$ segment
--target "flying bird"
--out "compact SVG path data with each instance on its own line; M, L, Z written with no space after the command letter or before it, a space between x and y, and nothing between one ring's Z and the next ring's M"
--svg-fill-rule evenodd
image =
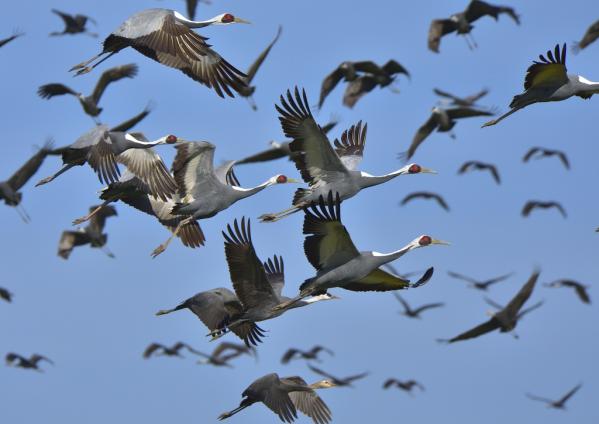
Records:
M568 279L562 279L547 283L544 284L546 287L557 288L563 287L573 289L579 298L583 303L590 304L591 302L590 297L587 291L590 287L588 286L576 281Z
M565 152L559 150L555 150L539 147L532 147L528 151L523 158L523 162L527 162L531 159L540 159L553 156L557 156L563 164L566 169L570 170L570 164Z
M561 204L555 201L537 201L531 200L526 203L522 209L521 213L523 217L528 217L531 212L535 209L545 209L554 208L558 210L564 218L567 218L567 214L565 210Z
M105 246L108 236L103 231L106 219L109 217L117 215L116 209L111 206L105 206L95 214L86 227L73 230L64 230L59 241L58 251L58 255L64 259L68 259L73 249L78 246L89 244L93 248L100 248L108 257L115 257ZM96 210L97 206L91 206L90 211Z
M2 47L6 44L26 34L23 33L18 31L14 31L12 35L6 38L2 39L0 39L0 47Z
M394 378L390 378L385 381L383 385L383 389L388 389L391 387L396 387L401 390L408 392L410 394L412 394L412 390L416 387L422 391L426 390L420 383L416 381L411 379L412 380L402 381Z
M10 366L26 369L32 369L40 372L44 372L39 366L39 361L45 361L53 365L54 365L53 361L46 357L38 354L34 354L27 358L15 353L10 352L5 356L6 364Z
M441 307L445 305L444 303L436 303L426 304L416 308L412 309L405 299L404 299L396 292L392 292L396 298L401 304L404 310L400 313L410 318L421 318L420 314L424 311L430 309Z
M353 387L352 384L355 381L366 377L370 372L364 372L359 374L346 377L342 378L336 377L308 363L308 367L314 372L324 377L335 384L335 386L344 387Z
M206 43L206 38L196 33L191 29L205 27L211 25L225 25L248 22L229 13L222 14L205 21L193 21L186 18L178 12L166 9L146 9L131 16L104 40L102 52L88 60L74 66L70 71L77 71L76 75L87 73L108 58L126 48L131 47L146 56L162 64L179 70L192 79L211 88L222 98L225 94L234 97L231 89L238 92L245 88L247 76L229 63ZM105 55L107 55L92 65L90 64Z
M456 123L456 119L484 116L492 116L493 112L462 106L458 107L446 108L436 106L432 108L432 113L426 122L417 130L407 151L398 155L402 159L409 160L415 153L418 148L430 134L436 130L438 132L449 132L451 138L456 138L452 130Z
M596 40L599 36L599 19L589 27L580 41L574 42L573 49L574 53L578 53L580 50L584 49Z
M483 89L477 93L464 97L460 97L447 92L437 88L433 88L434 93L443 98L441 102L446 102L450 105L454 106L471 107L477 107L476 102L480 99L488 94L488 89Z
M188 18L192 20L195 19L195 15L198 3L203 3L207 5L211 5L212 4L211 0L186 0L186 7Z
M276 373L270 373L256 380L242 392L243 399L238 407L219 416L218 420L224 420L239 412L255 403L261 402L277 415L282 422L292 423L297 417L297 410L310 417L315 424L328 424L331 420L331 411L321 398L316 394L315 390L319 389L335 387L335 383L329 380L321 380L309 385L300 377L296 376L280 378Z
M65 85L58 83L53 83L40 86L38 90L38 94L41 98L48 99L57 96L67 94L72 95L78 99L85 113L92 117L98 116L102 111L98 104L102 95L109 84L124 78L132 78L137 75L138 67L134 64L129 64L112 68L104 72L98 81L91 95L85 96L81 93L77 92Z
M382 176L374 176L356 169L362 159L366 140L367 124L362 125L361 121L351 127L343 133L340 140L335 140L333 147L322 129L315 121L310 110L305 90L301 94L296 86L294 98L288 89L286 98L280 96L281 106L276 105L282 127L286 136L293 139L290 148L291 152L302 152L297 156L292 155L296 166L305 182L309 184L309 188L300 188L295 192L291 207L281 212L265 214L258 218L265 222L273 222L290 215L318 202L321 195L325 200L330 191L338 193L342 200L352 197L365 188L381 184L401 175L436 172L416 164L409 164L398 170Z
M478 161L467 161L459 168L458 173L460 175L473 170L484 171L489 171L495 181L499 185L501 182L500 177L497 169L495 165Z
M161 356L174 356L182 358L184 357L179 352L184 348L193 353L197 352L187 344L182 342L178 342L173 345L169 347L159 343L152 343L144 350L143 355L143 359L148 359L152 357Z
M0 287L0 299L2 299L9 303L12 302L12 293L10 292L6 289L2 287Z
M464 11L452 15L446 19L436 19L431 22L428 35L428 48L435 53L439 53L440 42L442 37L455 31L459 35L463 35L470 49L474 49L477 45L472 36L471 32L474 27L472 23L482 17L487 16L493 17L497 21L500 14L506 14L512 18L516 24L520 25L520 19L513 8L505 6L497 6L478 0L472 0ZM470 40L467 38L470 34Z
M507 279L514 274L511 273L485 280L477 280L473 278L452 271L448 271L448 276L458 279L463 280L469 283L469 287L477 289L483 291L487 291L490 286Z
M254 347L228 342L221 342L213 351L210 355L197 351L193 352L205 358L196 362L199 364L206 364L218 367L234 367L228 362L242 355L255 356L256 351Z
M72 15L59 11L55 9L50 10L62 19L64 23L65 27L62 32L54 32L50 33L50 36L60 36L68 34L72 35L82 33L84 33L93 37L99 36L95 33L90 32L86 29L86 25L88 20L95 24L97 24L95 20L90 17L80 14Z
M484 124L483 127L494 125L517 111L535 103L544 102L560 101L565 100L573 96L577 96L584 99L590 99L593 94L599 93L599 83L591 81L581 76L567 73L566 62L566 43L561 49L557 43L553 53L549 49L545 56L539 54L539 61L535 61L527 70L524 85L524 92L515 96L509 106L510 110L499 117Z
M520 317L521 317L520 310L531 295L539 276L539 272L535 271L519 291L504 308L493 314L489 320L457 336L450 339L439 339L440 342L452 343L477 337L498 329L502 332L512 332L515 328Z
M429 200L434 200L445 210L449 212L449 206L442 197L438 194L430 192L413 192L404 197L400 204L403 206L412 200L418 198Z
M544 304L544 301L540 301L527 308L521 309L518 313L516 317L519 322L524 316L540 307ZM484 297L485 302L494 308L498 310L501 310L505 308L505 306L499 304L491 299L487 297Z
M558 400L553 400L546 398L541 397L527 393L526 395L529 399L546 403L549 408L560 409L564 410L566 402L583 386L580 382L578 385L577 385L567 393L563 397Z
M333 351L325 347L320 345L316 345L309 350L305 351L299 349L293 348L288 349L284 354L281 359L281 364L286 364L295 358L309 360L314 360L318 361L318 356L320 352L325 352L332 356L334 355Z

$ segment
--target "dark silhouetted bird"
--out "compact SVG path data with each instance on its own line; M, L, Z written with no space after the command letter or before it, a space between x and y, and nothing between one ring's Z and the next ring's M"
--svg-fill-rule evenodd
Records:
M485 171L483 170L489 171L497 184L500 184L501 182L499 174L495 165L478 161L467 161L459 168L458 173L460 175L470 171L474 170Z
M558 400L553 400L546 398L540 397L527 393L526 396L530 399L537 401L545 402L549 408L560 409L564 410L566 402L582 387L582 384L578 384L561 398Z
M197 351L193 352L205 358L196 362L199 364L206 364L218 367L234 367L228 362L233 359L245 354L249 356L255 356L256 352L255 348L252 346L248 346L240 344L227 342L221 342L213 351L210 355Z
M150 357L163 356L174 356L178 357L183 358L180 351L184 348L193 353L197 354L197 352L187 344L182 342L178 342L173 345L169 347L159 343L152 343L144 350L143 355L143 359L149 359Z
M531 200L526 203L521 212L522 217L528 217L532 210L537 209L545 209L554 208L558 210L565 219L568 216L565 210L561 204L555 201L535 201Z
M567 279L561 279L548 283L543 284L547 287L555 288L564 287L573 289L579 298L583 303L590 304L591 302L590 297L587 292L588 286L573 280Z
M40 372L44 372L39 366L39 362L43 360L53 365L55 363L48 358L42 355L34 354L27 358L15 353L10 352L6 355L5 359L8 366L11 366L26 369L33 369Z
M448 271L448 275L454 278L463 280L468 282L470 287L484 291L487 291L490 286L505 280L514 274L510 273L486 280L477 280L467 276L452 271Z
M110 257L115 257L105 246L107 241L108 235L102 232L104 228L106 219L109 217L117 215L116 209L112 206L104 206L100 211L95 214L86 227L75 230L64 230L59 241L58 251L58 255L64 259L68 259L74 247L89 244L93 248L101 248L104 253ZM91 206L90 211L96 210L97 206Z
M54 32L50 33L50 36L59 36L69 34L73 35L75 34L84 33L89 35L93 37L99 36L95 33L90 32L86 29L86 25L88 20L95 24L97 24L95 20L87 16L79 14L75 15L71 15L57 10L55 9L50 10L57 15L63 20L65 27L62 32Z
M578 53L580 50L584 49L596 40L599 36L599 20L591 25L587 30L581 40L573 43L573 49L574 53Z
M14 31L12 35L6 38L2 39L0 39L0 47L2 47L8 43L26 34L23 33L18 31Z
M391 387L396 387L411 394L412 394L412 390L416 387L423 391L426 389L419 382L412 380L402 381L394 378L390 378L385 381L383 385L383 389L388 389Z
M464 97L460 97L439 89L437 88L433 88L434 93L441 97L443 97L442 102L444 101L449 102L450 105L455 106L472 107L476 107L476 101L488 94L488 90L484 89L477 93Z
M438 194L430 192L413 192L404 197L400 204L403 206L412 200L418 198L429 200L434 200L445 210L449 212L449 206L442 197Z
M532 147L525 155L523 158L523 162L527 162L531 159L540 159L552 156L557 156L563 164L566 169L570 169L570 165L568 159L566 155L563 151L557 150L548 149L540 147Z
M333 351L325 347L318 345L316 345L309 350L305 351L299 349L293 348L288 349L284 354L281 359L281 364L288 364L291 360L296 359L314 360L320 362L318 359L318 354L321 352L325 352L331 355L334 355Z
M0 287L0 299L2 299L10 303L11 301L12 303L12 293L7 290L7 289Z
M430 309L436 308L444 306L444 303L436 303L426 304L416 308L412 309L405 299L402 298L397 292L393 292L394 295L399 302L400 302L404 309L401 314L411 318L421 318L420 314L424 311Z
M308 363L308 367L314 372L326 378L333 382L336 386L345 387L353 387L352 384L355 381L363 378L370 374L366 372L355 375L350 376L343 378L339 378L332 375Z

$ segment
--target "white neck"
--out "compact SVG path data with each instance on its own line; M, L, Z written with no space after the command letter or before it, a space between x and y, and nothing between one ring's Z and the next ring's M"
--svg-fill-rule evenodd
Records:
M361 171L360 173L361 179L361 185L363 188L381 184L390 180L404 173L404 169L403 168L384 175L378 176L374 176L365 172Z
M130 143L136 146L152 147L153 146L160 144L164 144L165 140L166 140L165 137L160 138L154 141L150 141L146 142L141 140L136 139L132 134L126 133L125 135L125 139Z
M408 252L414 249L419 247L419 245L412 242L398 250L388 253L372 252L372 255L376 258L380 265L390 262L399 258Z
M187 18L178 12L174 10L174 14L177 20L181 21L183 23L187 26L191 28L200 28L212 25L212 24L216 23L215 17L205 21L193 21Z

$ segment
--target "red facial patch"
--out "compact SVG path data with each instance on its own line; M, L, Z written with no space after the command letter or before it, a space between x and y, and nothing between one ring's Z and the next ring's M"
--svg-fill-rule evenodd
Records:
M419 173L421 172L421 168L420 166L416 164L413 164L409 167L408 172L411 174Z
M178 138L174 135L168 135L166 139L166 143L168 144L172 144L177 142Z
M432 242L432 240L430 236L424 235L426 236L422 236L419 240L419 244L422 246L427 246L431 244Z
M225 13L221 19L221 22L224 23L230 23L234 21L235 19L233 15L228 13Z
M276 182L280 184L282 183L286 183L288 179L287 178L285 175L279 175L276 180Z

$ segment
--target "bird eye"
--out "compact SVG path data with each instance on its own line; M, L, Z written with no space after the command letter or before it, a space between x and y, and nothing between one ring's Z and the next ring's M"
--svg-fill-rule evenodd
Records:
M285 183L286 183L288 179L287 178L285 175L279 175L276 180L276 182L280 184Z
M425 235L420 238L419 241L420 246L427 246L431 244L432 240L430 236Z
M172 144L177 142L178 138L174 135L168 135L166 139L166 143L168 144Z
M221 21L223 23L229 23L233 22L235 18L234 17L232 14L227 13L222 16Z
M421 168L420 166L416 164L413 164L409 167L408 172L411 174L419 173L421 172Z

